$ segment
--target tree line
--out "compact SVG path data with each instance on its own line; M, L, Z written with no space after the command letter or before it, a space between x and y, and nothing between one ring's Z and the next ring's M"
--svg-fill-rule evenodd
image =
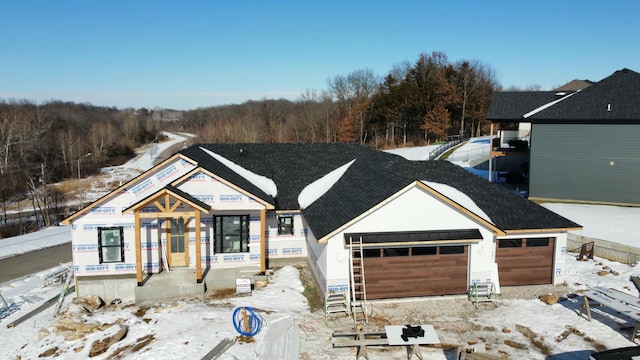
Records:
M416 145L446 140L453 136L465 137L487 133L489 125L486 116L493 92L499 87L491 67L476 60L466 60L450 63L444 53L435 52L430 54L422 54L415 63L404 62L397 65L382 78L369 69L356 70L346 75L337 75L327 80L327 90L306 90L296 101L263 99L258 101L249 101L242 104L202 108L185 112L183 124L185 131L196 133L201 142L356 142L380 149L412 144Z
M421 54L414 64L406 61L396 65L382 78L367 68L328 78L326 90L306 90L297 100L269 99L252 100L241 104L215 106L186 111L176 111L161 109L120 109L52 100L39 105L27 100L0 100L0 193L3 229L0 236L28 231L22 223L17 227L8 220L8 203L29 199L39 223L48 226L59 217L60 208L65 206L65 196L47 185L66 178L76 178L97 173L102 167L121 164L133 156L135 147L160 139L161 131L179 131L195 134L197 143L272 142L276 143L357 142L377 149L426 144L451 138L485 134L487 129L486 113L494 90L498 88L493 70L482 62L465 60L451 63L444 53Z
M65 203L64 195L48 185L66 178L74 178L96 173L101 167L118 164L134 155L133 149L156 138L158 132L151 112L144 109L134 111L57 101L51 101L38 105L26 100L0 100L0 198L2 205L2 236L29 231L25 228L33 223L48 226L59 217L57 212ZM25 210L11 208L9 204L21 202L28 199L32 204L34 219L29 223L10 221L10 211Z

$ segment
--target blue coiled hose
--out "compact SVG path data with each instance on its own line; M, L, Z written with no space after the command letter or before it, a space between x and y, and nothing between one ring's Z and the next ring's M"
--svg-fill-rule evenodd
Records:
M239 307L234 310L232 318L233 318L233 325L237 332L244 336L254 336L261 330L263 322L261 317L258 311L250 307Z

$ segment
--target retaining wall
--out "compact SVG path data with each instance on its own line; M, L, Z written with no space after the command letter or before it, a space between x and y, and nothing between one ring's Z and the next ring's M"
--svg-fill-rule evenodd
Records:
M568 233L567 240L567 251L572 252L580 252L582 244L594 242L594 256L630 265L634 265L640 262L640 248L620 244L604 240L586 237L570 233Z

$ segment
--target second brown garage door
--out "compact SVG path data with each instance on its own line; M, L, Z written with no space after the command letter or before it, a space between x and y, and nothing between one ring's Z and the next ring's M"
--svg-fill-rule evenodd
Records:
M455 245L453 246L443 246L365 249L364 254L365 282L368 299L377 299L462 294L467 293L468 256L468 245Z
M500 286L551 284L553 280L554 258L554 250L555 238L526 238L521 239L497 239L496 260L498 266Z

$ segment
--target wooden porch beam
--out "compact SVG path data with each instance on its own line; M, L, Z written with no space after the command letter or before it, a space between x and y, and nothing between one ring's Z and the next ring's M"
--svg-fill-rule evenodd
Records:
M171 223L170 218L165 218L165 247L164 251L166 255L166 261L168 263L163 265L165 271L171 269L172 265L170 260L171 256L170 257L171 229Z
M175 211L179 206L179 205L183 203L180 200L176 199L176 201L173 206L170 207L169 212L175 212Z
M264 274L266 273L267 264L266 263L266 256L267 251L266 246L266 209L260 209L260 255L261 273Z
M183 211L179 212L175 212L153 213L142 213L140 214L140 218L152 218L150 219L164 218L168 219L175 218L182 218L191 217L195 216L196 212L197 211Z
M157 200L153 202L153 206L154 204L160 211L161 212L165 212L167 211Z
M201 252L201 240L200 215L200 211L196 211L195 218L195 229L196 235L195 233L196 242L195 246L196 246L195 252L196 260L196 283L202 283L202 275Z
M490 138L489 136L490 144L489 158L488 171L489 169L488 176L488 180L489 182L493 182L492 175L493 170L492 167L493 158L492 160L493 145L494 125L493 121L492 123L491 121L490 128Z
M134 225L136 256L136 269L137 285L142 286L142 262L141 239L141 233L140 235L141 228L140 211L134 211Z

